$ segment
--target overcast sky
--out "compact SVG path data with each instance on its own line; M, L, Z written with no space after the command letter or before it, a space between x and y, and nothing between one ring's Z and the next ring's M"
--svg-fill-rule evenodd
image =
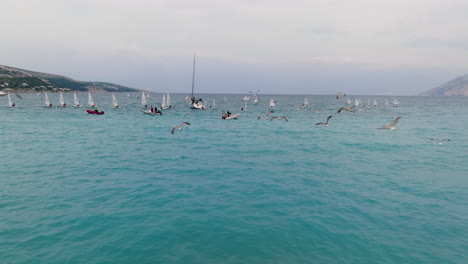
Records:
M342 89L351 94L392 94L413 95L432 88L459 75L468 73L468 1L464 0L343 0L291 1L261 0L198 0L190 1L172 0L164 1L126 0L2 0L0 20L0 64L44 72L60 74L85 81L106 81L159 92L190 92L193 51L197 54L197 93L244 93L253 89L261 89L263 93L332 94Z

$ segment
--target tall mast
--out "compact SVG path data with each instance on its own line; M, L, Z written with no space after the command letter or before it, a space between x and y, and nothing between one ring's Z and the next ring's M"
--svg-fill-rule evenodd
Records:
M193 68L192 83L192 99L194 96L194 90L195 74L195 52L194 55L193 64Z

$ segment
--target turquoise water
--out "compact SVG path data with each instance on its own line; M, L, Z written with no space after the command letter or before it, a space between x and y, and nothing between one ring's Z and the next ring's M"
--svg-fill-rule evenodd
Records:
M111 109L111 94L94 94L95 101L106 114L102 116L88 115L83 108L42 108L43 95L25 94L23 100L15 99L18 109L0 108L0 127L0 263L468 263L468 98L398 97L400 108L383 107L383 99L393 102L393 97L376 97L380 106L364 111L336 114L336 110L346 103L331 96L309 96L310 108L297 110L305 96L273 96L277 101L276 115L286 115L290 121L256 119L268 111L265 104L272 96L264 96L260 105L249 105L247 111L241 111L243 95L227 95L228 103L222 104L223 95L203 95L206 102L216 97L217 110L190 111L182 95L172 95L175 108L164 112L161 117L141 114L136 95L116 94L122 109ZM221 120L221 111L241 112L239 120ZM402 117L395 130L377 130L398 116ZM185 120L193 125L171 135L170 128ZM329 127L315 126L316 122L324 121L329 114L333 115ZM152 94L148 104L159 105L162 96ZM440 145L428 139L434 137L452 139ZM55 106L59 94L49 94L50 100ZM86 103L86 94L79 94L81 103ZM71 104L71 94L65 94L66 100ZM0 104L6 105L6 98L1 97ZM367 96L360 96L363 102L367 102Z

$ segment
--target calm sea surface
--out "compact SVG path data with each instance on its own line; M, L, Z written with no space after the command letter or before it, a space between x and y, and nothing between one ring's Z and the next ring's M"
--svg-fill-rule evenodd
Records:
M370 103L375 98L380 105L354 113L344 112L336 114L338 108L346 103L346 97L337 101L334 96L309 96L310 108L298 109L305 96L261 96L261 103L247 106L247 110L241 111L243 95L226 95L228 103L222 104L223 95L202 95L208 105L216 98L217 110L190 111L183 95L172 95L174 109L164 111L162 117L142 114L136 94L115 94L122 108L111 109L111 94L94 94L94 99L105 116L88 115L83 108L43 108L44 95L23 94L23 101L13 96L17 109L6 108L7 97L0 98L0 263L270 263L468 263L468 98L397 97L401 107L384 107L384 98L392 104L394 97L370 97ZM268 111L267 102L273 97L278 101L274 115L287 117L289 121L256 119ZM392 121L397 115L402 117L394 131L375 129ZM221 120L221 112L227 110L242 114L238 120ZM171 128L183 121L190 122L189 126L171 136ZM148 103L160 106L161 95L151 94ZM331 114L330 127L313 125L324 120ZM55 106L58 102L58 94L54 93L48 95ZM451 140L438 144L429 138L447 138ZM81 103L86 104L87 94L78 94ZM72 105L72 94L65 94L66 102ZM359 96L364 105L368 96Z

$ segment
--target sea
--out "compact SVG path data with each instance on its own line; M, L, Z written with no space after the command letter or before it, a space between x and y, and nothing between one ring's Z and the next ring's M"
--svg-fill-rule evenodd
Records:
M191 110L184 99L187 94L171 94L173 107L156 116L142 113L140 93L115 93L121 108L112 109L111 93L93 93L94 100L105 115L89 115L84 107L57 107L59 93L48 93L53 108L44 108L44 93L21 94L22 100L11 94L17 108L8 108L6 96L0 98L0 258L2 264L61 263L266 263L468 263L468 97L349 96L337 98L333 95L259 95L260 102L244 104L243 95L201 94L207 106L207 110ZM344 111L337 115L338 107L347 106L346 98L361 99L362 104L355 113ZM268 113L270 98L276 101L275 111L269 116L284 116L289 120L257 118ZM160 107L162 94L150 93L147 104ZM222 120L221 114L228 111L241 114L237 120ZM399 116L395 130L379 129ZM171 129L182 122L191 123L171 135ZM87 93L78 93L81 104L87 104ZM72 93L64 93L66 102L72 106ZM317 125L331 115L329 126ZM306 97L311 104L307 107L300 107ZM400 107L392 107L394 98L398 100ZM215 99L216 108L210 108ZM373 107L374 98L379 105Z

